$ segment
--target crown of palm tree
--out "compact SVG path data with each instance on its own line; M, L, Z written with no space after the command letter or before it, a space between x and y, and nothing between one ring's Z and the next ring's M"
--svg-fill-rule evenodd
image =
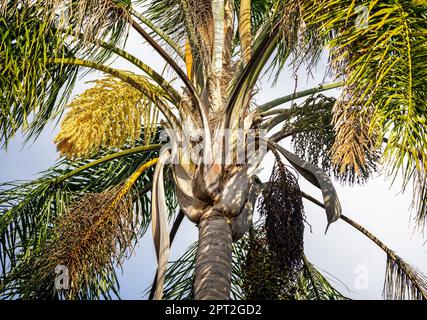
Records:
M151 222L159 267L150 295L156 298L229 297L229 290L234 298L330 299L343 298L304 256L302 248L304 221L302 197L325 207L328 225L341 218L367 236L383 249L388 258L385 295L390 298L427 298L426 282L423 276L357 223L344 216L330 174L350 183L365 181L381 163L388 175L403 174L403 187L414 178L416 189L414 195L417 222L422 227L427 220L427 122L425 58L426 58L426 1L374 0L366 4L353 0L170 0L136 1L124 0L46 1L0 0L0 103L1 107L0 140L5 147L16 132L23 128L29 140L37 137L47 123L67 112L55 141L64 158L35 182L4 185L0 193L0 261L3 267L0 291L4 297L45 298L98 298L118 294L114 264L120 264ZM257 83L264 70L270 70L276 78L291 64L296 71L302 65L314 68L327 47L330 59L330 73L337 81L256 105ZM218 215L227 226L225 258L229 276L217 297L201 284L208 276L204 264L210 259L202 249L212 243L206 235L224 227L218 223ZM236 151L241 133L246 138L255 131L254 149L263 143L277 158L270 181L262 184L255 175L263 155L251 164L246 153L241 164L233 152L230 164L222 161L225 149ZM177 79L168 81L166 76L123 49L131 28L161 57ZM183 257L168 267L169 248L184 216L200 226L200 240ZM99 70L107 75L84 93L68 102L79 71L84 69ZM301 176L322 191L323 203L300 191L295 176L283 164L285 159ZM53 269L58 264L70 265L71 290L55 291ZM108 62L119 56L139 69L135 73L111 67ZM255 202L261 194L259 211L264 215L259 223L252 223ZM320 92L339 87L343 88L339 99L322 96ZM296 155L282 147L279 142L291 136ZM158 129L165 129L171 139L165 148ZM183 141L193 156L190 161L184 161L182 145ZM175 224L169 234L167 220L175 217ZM278 201L287 203L279 208L273 204ZM287 103L292 104L288 109L277 108ZM248 138L244 148L252 146ZM233 134L224 139L226 130ZM275 278L266 279L270 271Z

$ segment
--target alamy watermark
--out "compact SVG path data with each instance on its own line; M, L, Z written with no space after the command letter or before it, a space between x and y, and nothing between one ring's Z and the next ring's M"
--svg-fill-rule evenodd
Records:
M367 29L369 26L369 11L368 7L363 5L360 5L355 8L355 12L357 13L357 17L355 23L356 28L361 29Z
M68 290L69 288L69 271L67 267L63 265L59 265L55 267L55 276L54 285L55 289L59 291L64 290Z
M206 144L203 129L193 128L182 133L167 129L159 135L161 142L166 142L162 148L166 148L170 150L172 155L170 163L177 164L217 164L233 165L249 164L254 165L259 164L266 154L268 150L266 136L266 130L262 129L232 129L216 130L211 134L212 140Z
M367 266L365 265L357 265L354 271L354 272L357 276L355 277L354 286L356 289L361 290L368 290L369 288L369 270Z

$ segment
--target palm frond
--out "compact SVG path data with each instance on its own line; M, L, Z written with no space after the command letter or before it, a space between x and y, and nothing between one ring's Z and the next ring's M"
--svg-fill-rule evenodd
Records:
M411 266L400 258L400 257L387 255L387 262L384 286L383 295L385 299L392 300L427 300L427 277L415 268Z
M195 273L195 262L197 250L197 241L189 246L183 255L175 261L170 262L166 273L164 290L163 295L163 299L168 300L189 300L194 298L194 293L193 288ZM232 255L233 253L232 274L231 299L238 300L243 299L243 295L241 287L242 278L241 277L242 272L241 271L244 251L241 245L242 241L240 240L233 244ZM148 288L145 293L148 293L152 288Z
M36 137L48 121L60 115L73 87L79 66L59 63L52 64L51 59L59 59L81 57L89 57L100 63L106 61L112 54L112 50L90 41L104 40L113 46L120 44L127 32L128 22L126 8L126 1L98 0L86 1L64 1L51 0L47 1L4 1L4 7L0 17L0 31L2 35L0 46L0 105L1 109L0 140L4 146L17 130L24 129L28 139Z
M369 133L380 145L386 137L387 139L383 157L389 167L390 174L394 175L401 171L406 184L414 167L421 172L425 172L427 162L426 89L427 85L424 61L426 57L426 2L393 0L387 1L372 1L366 4L367 17L363 24L357 23L360 12L354 9L359 1L347 0L349 1L307 1L307 8L312 12L305 18L309 25L317 24L323 37L330 40L329 45L331 51L332 67L336 74L345 79L344 103L337 107L341 110L350 110L355 106L360 106L359 114L363 118L367 113L369 120ZM344 125L337 130L346 129Z
M272 60L271 64L268 69L274 74L274 80L273 84L275 84L281 72L288 66L291 65L295 73L304 63L309 73L320 59L321 54L324 47L324 39L320 37L318 30L305 22L305 17L310 11L306 9L305 1L291 0L288 1L273 1L271 9L271 21L278 21L276 32L280 34L275 53ZM261 33L258 37L264 37Z
M197 242L196 242L189 246L185 253L177 260L170 263L165 276L165 283L163 295L163 299L168 300L186 300L193 299L194 292L193 291L194 275L195 263L197 248Z
M172 50L171 55L178 55L181 59L185 60L185 53L178 43L176 42L166 34L160 26L155 24L154 22L149 19L144 15L138 12L134 9L131 9L131 14L148 27L152 30L151 36L155 39L160 43L164 43L168 45Z
M184 48L186 36L185 18L182 8L181 0L158 0L152 1L142 0L137 2L144 5L145 16L154 26L161 26L160 28L161 32L165 34L181 48ZM153 34L156 40L161 40L159 37Z
M387 254L387 262L384 285L383 296L388 299L412 299L427 300L427 283L426 276L415 268L408 264L378 238L358 223L344 215L341 215L340 218L360 232L368 238ZM325 208L324 204L302 191L302 196L313 203L323 208Z
M335 289L316 267L311 263L304 257L304 267L301 271L297 289L294 297L298 300L349 300Z
M141 3L144 4L145 13L145 17L153 26L162 26L157 28L161 35L157 31L152 33L153 39L162 45L169 42L173 42L173 47L179 47L182 52L188 41L189 47L186 53L191 53L193 64L192 73L187 75L196 86L199 94L203 95L206 85L205 67L208 67L211 60L214 34L213 29L212 0L160 0L152 1L142 0ZM170 45L166 45L166 50L170 49ZM171 39L165 42L164 38ZM177 67L173 67L175 71ZM175 52L171 54L174 56Z
M27 1L5 0L6 14L22 10L31 9L36 14L39 19L47 21L51 26L61 32L78 33L82 34L85 42L98 38L107 38L114 42L122 38L125 32L129 17L127 10L130 5L130 0L85 0L81 1L69 0L65 1L53 0L38 0L30 2Z
M299 105L294 104L288 109L280 110L273 110L264 114L277 112L277 116L271 120L278 119L283 126L282 130L272 136L273 140L278 141L289 136L293 137L291 141L295 154L311 163L320 167L324 171L338 179L342 182L353 183L363 183L372 176L372 173L378 170L377 164L380 157L380 152L373 148L372 144L366 145L365 150L359 150L355 135L359 137L365 135L367 131L362 133L358 132L363 129L355 123L350 123L350 117L343 116L343 125L347 126L347 135L342 134L345 132L335 132L332 125L333 107L336 103L336 99L324 96L321 94L309 97ZM339 154L332 152L333 148L341 148L340 156L348 158L354 156L353 147L358 151L358 155L363 158L359 161L358 171L351 165L338 167L331 157ZM281 118L281 114L290 116ZM352 113L357 117L357 113ZM353 131L354 135L350 135Z
M185 46L185 42L189 37L193 37L192 42L197 35L188 36L188 32L194 32L189 29L188 21L185 17L185 8L187 5L193 16L192 20L201 22L206 21L206 16L211 9L211 5L209 1L205 2L190 1L184 5L181 0L160 0L152 1L142 0L136 2L145 4L146 16L150 23L156 26L161 26L161 33L165 34L169 37L183 49ZM251 30L258 30L261 26L271 15L273 5L274 1L254 0L251 3ZM233 34L233 46L232 51L239 48L240 41L237 34ZM240 11L240 0L234 0L231 5L234 12ZM161 36L155 39L162 40Z
M200 51L203 51L205 58L209 58L212 51L213 41L213 27L212 4L212 0L157 0L146 3L146 16L154 25L161 26L162 31L182 48L184 48L186 39L189 39L192 45L193 54L200 59Z
M43 174L41 178L33 182L4 184L0 193L0 238L1 242L0 253L0 260L2 267L2 295L15 295L25 287L25 278L35 259L43 253L43 249L52 237L52 229L60 217L64 216L72 203L77 199L87 194L99 194L125 182L137 169L140 165L150 159L151 154L141 155L141 153L119 152L120 157L112 157L111 150L101 151L95 156L95 162L91 159L74 161L64 159ZM151 200L147 193L151 187L151 180L152 170L148 170L144 175L139 178L130 191L133 209L138 213L138 229L135 239L139 239L145 232L151 220L149 213ZM118 288L113 281L116 275L99 273L93 280L101 286L111 279L109 289ZM95 286L93 290L88 289L92 297L99 296L103 291L97 292ZM52 292L46 286L44 291L49 297ZM98 161L104 157L106 161ZM95 165L88 165L93 161Z
M0 104L1 108L0 141L4 146L19 128L25 128L29 137L38 135L48 120L62 112L60 106L71 92L77 73L77 68L73 66L48 65L44 64L48 56L73 57L73 52L63 45L64 39L56 34L50 27L48 22L39 20L36 8L24 6L18 11L8 7L6 14L0 16L0 32L2 36L0 43ZM28 119L31 114L32 120Z
M421 173L416 171L414 174L413 200L412 203L413 208L416 210L416 222L418 226L422 229L424 229L427 223L427 173Z

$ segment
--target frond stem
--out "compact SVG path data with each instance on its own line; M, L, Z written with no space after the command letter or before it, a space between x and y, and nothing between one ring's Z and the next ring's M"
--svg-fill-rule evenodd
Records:
M153 144L146 146L142 146L114 153L101 158L86 164L68 173L53 180L52 183L54 185L58 184L85 170L105 162L125 156L138 153L158 150L161 148L162 144Z
M197 109L202 122L202 124L205 129L204 131L205 135L204 139L206 147L211 145L211 138L209 128L209 124L207 114L207 109L201 100L194 86L185 73L178 65L162 47L134 20L132 19L131 23L133 28L141 35L160 56L168 63L177 74L184 84L188 90L194 102Z
M427 300L427 293L423 289L418 283L411 270L408 270L405 263L402 263L403 260L392 250L388 247L379 239L365 228L353 220L342 214L340 216L341 219L356 229L367 237L386 253L388 257L394 261L399 267L407 276L416 287L423 297L423 299ZM301 196L320 207L325 208L324 204L318 200L311 196L301 191Z
M176 42L169 37L166 33L159 28L151 21L140 13L136 11L136 10L132 8L131 10L131 14L139 20L165 41L179 56L182 60L185 60L185 54L183 51Z
M169 82L153 69L133 55L129 53L124 50L102 41L100 41L99 45L107 49L121 57L136 66L153 79L167 94L171 96L172 101L178 108L182 100L181 95L171 86Z
M329 84L321 85L317 86L317 87L290 94L271 101L263 104L258 107L259 110L263 113L275 107L290 101L317 93L329 90L340 87L344 85L344 82L334 82Z
M273 52L279 40L279 35L280 23L276 22L266 38L259 44L238 78L236 85L234 86L226 105L226 114L224 124L225 128L229 128L232 123L234 118L238 116L238 114L243 114L246 108L243 103L245 96L255 83L263 67Z

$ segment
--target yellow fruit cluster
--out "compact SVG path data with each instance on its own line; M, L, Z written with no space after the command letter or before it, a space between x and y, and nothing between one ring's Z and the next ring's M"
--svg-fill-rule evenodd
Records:
M87 157L102 147L121 147L126 141L133 141L139 138L143 129L145 141L149 142L153 133L156 129L158 112L151 102L147 100L141 92L122 81L111 77L94 81L94 86L75 98L68 106L69 110L62 122L60 131L54 140L60 153L70 158Z

